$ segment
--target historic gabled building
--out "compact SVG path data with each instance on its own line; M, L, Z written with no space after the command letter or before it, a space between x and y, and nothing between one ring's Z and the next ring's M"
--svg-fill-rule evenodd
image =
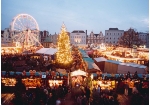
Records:
M54 33L56 34L51 35L51 33L49 36L51 40L52 43L56 45L57 43L58 34Z
M43 43L45 39L49 36L49 32L45 30L44 31L40 31L40 36L39 40L42 44Z
M94 34L93 31L90 33L91 34L87 36L87 44L94 44L92 43L96 44L100 44L104 42L104 37L102 32L101 32L98 34Z
M7 44L5 43L11 43L12 42L12 38L11 37L9 28L5 28L4 30L1 30L1 41L2 45L3 43Z
M40 44L42 44L44 48L48 48L51 47L52 43L51 38L50 40L50 36L47 36L43 42Z

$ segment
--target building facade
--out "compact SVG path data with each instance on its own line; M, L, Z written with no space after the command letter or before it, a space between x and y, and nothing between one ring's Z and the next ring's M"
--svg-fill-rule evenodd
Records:
M45 30L44 31L40 31L40 35L39 42L43 43L45 39L49 36L49 32Z
M148 33L138 32L138 35L141 40L142 40L144 45L145 45L149 44L147 43L147 39Z
M147 33L146 38L146 48L149 48L149 33Z
M87 36L87 44L94 44L92 43L99 44L104 43L104 36L102 32L101 32L98 34L94 34L93 31L90 33L91 34Z
M49 36L51 40L52 43L56 45L57 43L58 34L54 33L56 34L51 35L51 33Z
M109 28L109 30L105 30L105 43L111 45L117 45L120 38L124 33L124 30L120 30L117 28Z
M87 42L86 41L87 35L87 31L85 32L82 30L75 30L71 32L70 35L70 43L74 45L81 44L86 44Z
M1 43L3 44L7 44L12 42L12 39L9 28L5 28L4 30L1 30Z
M52 47L53 44L50 38L50 34L49 37L48 35L42 43L42 45L45 49L46 48Z

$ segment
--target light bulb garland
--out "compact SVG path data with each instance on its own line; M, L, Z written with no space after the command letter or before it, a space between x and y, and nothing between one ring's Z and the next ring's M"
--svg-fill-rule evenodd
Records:
M64 67L64 68L70 65L71 65L72 61L73 61L71 52L70 48L71 49L70 45L69 36L68 37L67 33L64 23L61 28L61 31L58 37L58 42L57 43L58 49L57 47L58 50L56 54L56 64L60 65L63 69L63 65Z

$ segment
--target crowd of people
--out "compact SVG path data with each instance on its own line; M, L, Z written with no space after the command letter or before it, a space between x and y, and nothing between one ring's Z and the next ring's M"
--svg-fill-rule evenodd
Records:
M24 86L24 90L20 90L21 85L19 83L17 87L16 85L15 93L15 97L12 102L13 102L14 105L61 105L61 104L68 92L72 94L72 96L75 101L77 105L86 105L90 103L90 105L119 105L119 103L117 99L117 94L115 90L113 93L110 93L107 89L104 91L103 92L100 87L99 85L96 89L95 87L91 89L90 87L78 86L77 86L70 88L67 86L63 85L56 88L57 87L44 86L43 84L42 87L38 87L35 89L30 89L26 90ZM50 61L48 56L48 60L44 60L43 57L44 59L43 55L36 57L31 57L35 55L14 55L8 54L10 55L2 55L1 59L2 59L1 63L1 67L2 71L23 71L23 70L27 71L31 70L44 71L55 68L53 67L54 66L50 64L51 60ZM131 103L134 105L138 105L140 102L143 103L148 101L142 101L147 99L147 94L143 95L140 95L140 93L138 90L138 88L134 87L132 92L131 99ZM128 92L129 86L126 84L124 84L121 88L126 92L124 93L127 97L129 95ZM126 79L130 78L130 73L128 73ZM133 101L139 98L138 103L137 103ZM137 74L136 72L133 78L137 78ZM75 65L77 65L78 61L76 61ZM118 87L119 85L119 80L118 82ZM117 86L115 87L118 89L119 89ZM41 58L42 56L42 60Z
M22 91L21 91L17 89L16 89L15 93L15 97L12 101L13 104L16 105L57 105L57 103L61 102L61 98L62 100L66 95L68 92L68 87L64 85L58 87L57 88L55 87L45 87L47 86L38 87L34 89L30 89Z
M32 55L28 54L27 55L17 54L16 55L10 54L4 54L6 55L2 55L1 58L1 67L2 71L23 71L23 70L27 71L32 70L41 71L45 71L53 68L51 64L52 59L51 57L47 57L47 60L44 59L44 55L40 55L32 54L34 55L30 54Z

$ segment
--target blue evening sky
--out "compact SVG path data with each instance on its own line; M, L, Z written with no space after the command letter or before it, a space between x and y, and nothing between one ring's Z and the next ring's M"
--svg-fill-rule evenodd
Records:
M12 20L15 16L19 14L24 13L28 14L34 17L38 24L41 31L46 30L48 30L50 34L59 33L61 28L61 26L64 22L67 28L67 31L71 32L74 30L87 30L88 34L92 31L96 34L98 34L101 30L105 35L105 30L107 30L110 28L118 28L121 30L126 30L130 28L131 27L135 29L139 32L145 32L149 31L149 0L1 0L1 29L4 29L9 27Z

